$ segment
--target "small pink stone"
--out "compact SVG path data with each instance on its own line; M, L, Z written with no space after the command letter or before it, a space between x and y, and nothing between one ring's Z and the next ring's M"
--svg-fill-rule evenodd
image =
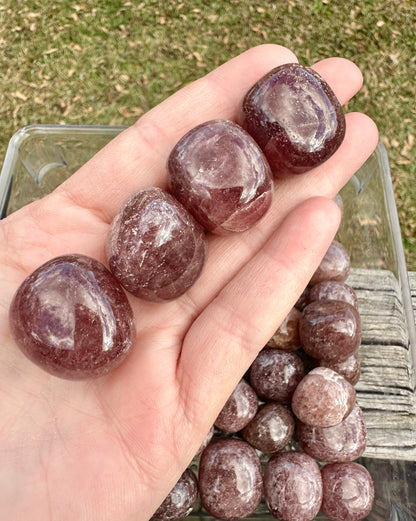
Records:
M351 413L340 423L332 427L315 427L299 422L297 427L298 437L303 450L308 454L317 460L323 462L349 462L359 458L364 452L367 441L367 431L363 413L359 406L356 404Z
M235 123L225 120L213 120L202 124L189 131L173 148L168 161L168 179L170 191L188 210L206 230L222 235L246 230L255 224L267 211L271 205L273 186L270 168L262 152L251 136Z
M354 387L340 375L331 369L324 367L318 367L309 372L301 381L294 392L292 400L292 409L297 418L304 423L311 426L322 427L330 427L339 424L344 418L350 414L356 402L356 395Z
M319 282L333 280L343 282L348 278L351 266L350 256L344 246L336 240L334 240L329 247L317 269L310 280L310 284L316 284Z
M219 414L214 423L216 427L224 431L224 432L233 433L237 432L244 428L252 419L256 414L258 407L258 399L255 391L245 380L241 380L236 387Z
M347 359L351 355L356 352L360 345L362 333L361 320L357 309L346 302L334 300L317 300L307 305L304 309L299 321L299 331L301 344L305 352L310 356L317 359L334 360L338 361Z
M239 520L253 513L258 506L261 500L263 484L260 460L254 448L247 443L237 439L223 439L211 443L202 453L199 468L199 488L202 504L207 512L214 517L226 521L234 521Z
M140 191L125 204L113 220L107 240L106 251L110 269L117 279L127 291L140 298L155 301L171 300L180 296L195 283L201 272L206 258L207 241L203 229L178 201L173 196L159 188L149 188Z
M322 480L318 465L313 458L302 452L288 451L274 454L266 465L264 476L264 493L267 505L272 515L282 521L312 521L318 513L322 502Z
M270 339L267 344L270 347L278 348L285 351L293 351L299 349L301 345L299 335L299 321L302 314L296 307L293 307L285 318L283 322Z
M59 377L71 379L79 379L104 375L119 365L128 354L135 338L135 330L132 310L125 294L114 276L98 261L82 255L65 255L46 262L25 279L18 289L11 304L9 315L11 330L17 344L27 357L45 370Z
M372 509L374 501L374 485L370 474L364 466L354 462L347 463L331 463L324 466L321 471L322 476L323 490L322 512L329 518L334 521L358 521L368 517Z

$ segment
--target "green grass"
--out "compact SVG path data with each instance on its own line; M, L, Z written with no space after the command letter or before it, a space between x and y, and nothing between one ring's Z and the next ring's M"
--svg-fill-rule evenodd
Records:
M361 67L365 79L364 88L347 109L366 111L378 124L381 137L388 150L409 270L416 270L416 192L415 181L416 47L414 33L416 25L416 3L412 0L369 1L303 0L260 0L249 2L240 0L182 1L97 1L3 0L0 6L0 158L4 157L8 141L14 132L23 126L36 123L130 125L137 117L184 85L249 47L267 42L283 44L294 50L302 63L308 64L325 57L337 55L352 59Z

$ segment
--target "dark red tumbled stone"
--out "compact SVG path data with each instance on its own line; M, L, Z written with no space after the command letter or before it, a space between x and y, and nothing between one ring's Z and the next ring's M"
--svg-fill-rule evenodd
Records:
M323 367L318 367L309 372L302 380L297 387L292 398L292 411L300 421L309 425L320 427L330 427L339 424L344 418L350 414L356 402L356 393L354 387L340 375L331 369Z
M157 510L153 515L150 521L178 521L190 514L196 502L198 494L198 484L196 476L191 469L186 469L174 487Z
M10 308L10 324L13 335L18 345L28 358L47 371L62 378L77 379L103 375L120 364L129 352L135 337L135 330L132 310L125 294L114 276L98 261L82 255L65 255L46 262L25 279L16 292Z
M161 301L177 298L193 285L201 273L206 257L206 239L203 229L173 196L159 188L149 188L140 191L125 204L113 221L107 240L106 251L110 269L125 289L134 295L151 301Z
M291 451L274 454L266 465L264 476L264 493L266 502L272 515L282 521L312 521L320 510L322 499L322 480L318 465L313 458L304 453Z
M224 120L211 120L196 127L187 133L173 148L168 161L168 181L170 191L188 210L206 230L221 234L244 231L254 225L268 210L272 201L273 184L270 168L261 150L251 137L241 127L230 121Z
M361 341L361 322L358 310L346 302L325 300L312 302L305 307L299 322L299 333L303 349L310 356L317 359L334 360L338 361L347 359L352 354L356 352L360 345Z
M310 280L310 284L315 284L322 281L334 280L342 282L348 278L351 266L351 261L348 252L342 244L334 240L329 247L317 269Z
M242 519L255 511L261 500L263 486L261 466L259 458L254 448L247 443L237 439L224 439L212 443L202 452L199 468L199 490L202 504L209 514L219 519L229 521Z
M282 450L289 442L294 432L295 422L293 415L288 408L281 404L270 402L261 406L257 413L247 426L243 430L242 434L244 439L257 449L264 453L273 453Z
M361 456L364 452L367 440L367 431L364 416L359 406L356 404L350 414L340 423L334 426L325 428L310 426L298 421L297 430L298 438L304 451L318 461L327 462L344 462L353 461Z
M343 282L332 280L324 280L312 286L308 296L309 303L318 300L337 300L346 302L358 309L358 301L356 293L352 287Z
M372 509L374 501L374 485L370 474L364 466L354 462L348 463L330 463L324 466L321 471L322 476L323 490L322 512L330 519L334 521L358 521L367 517L370 513Z
M335 371L344 377L348 381L353 385L356 385L359 380L361 372L361 365L360 360L357 353L354 353L344 360L317 360L316 362L317 366L322 366L327 367Z
M258 407L258 400L257 395L253 388L244 380L241 380L234 390L219 414L214 423L216 427L224 431L224 432L233 433L237 432L244 428L252 419L256 414Z
M250 383L259 396L264 399L274 401L281 403L289 403L298 384L302 379L304 375L304 368L303 363L299 356L293 352L288 352L273 348L264 348L258 355L252 364L250 370Z
M313 69L294 63L290 63L275 68L257 82L246 95L243 101L238 121L248 133L252 135L264 152L275 176L303 173L319 165L331 156L338 148L342 142L345 134L345 119L341 105L329 86Z

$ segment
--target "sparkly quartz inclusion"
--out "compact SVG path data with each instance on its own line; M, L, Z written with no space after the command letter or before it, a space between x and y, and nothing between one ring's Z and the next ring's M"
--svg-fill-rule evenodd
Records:
M303 173L319 165L331 156L342 143L345 133L345 118L340 103L329 86L313 69L293 63L275 68L257 82L246 95L243 101L238 121L260 146L267 158L275 176Z
M170 300L178 297L193 285L199 276L205 263L207 244L205 234L202 228L189 213L173 196L159 188L148 188L137 193L126 203L113 220L107 240L106 251L110 269L125 289L134 295L147 300L158 301Z
M173 148L168 161L168 179L170 191L191 213L206 230L222 235L246 230L255 224L267 211L271 205L273 186L270 168L261 150L252 138L238 125L230 121L217 119L206 122L189 131Z
M73 254L59 257L46 262L25 279L18 289L12 301L9 314L11 330L18 345L26 356L40 367L57 376L70 379L81 379L105 374L123 361L133 344L135 332L132 310L125 294L120 285L111 273L99 262L86 256Z

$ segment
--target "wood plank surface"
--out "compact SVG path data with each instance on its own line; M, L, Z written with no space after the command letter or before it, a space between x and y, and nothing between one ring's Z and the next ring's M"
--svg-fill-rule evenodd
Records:
M394 275L389 271L353 269L347 282L355 289L358 299L363 332L360 350L361 370L361 378L356 386L358 402L365 414L368 431L368 441L365 457L416 460L416 417L415 374L410 349L400 287ZM409 279L412 289L413 308L416 309L416 273L409 273Z

